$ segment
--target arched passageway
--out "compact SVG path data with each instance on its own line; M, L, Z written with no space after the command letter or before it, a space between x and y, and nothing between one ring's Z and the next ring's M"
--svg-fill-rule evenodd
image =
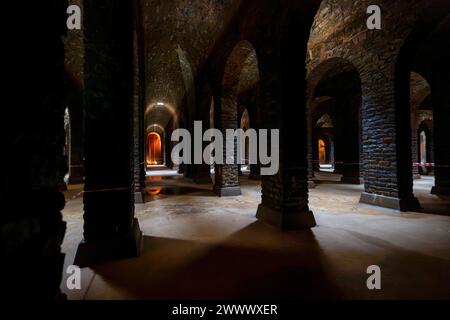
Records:
M160 135L156 132L150 132L147 137L147 165L150 166L159 166L164 165L164 156L162 139Z
M223 74L221 86L221 97L214 106L216 126L225 135L227 129L236 129L241 128L241 118L239 118L239 98L250 91L254 96L254 87L258 86L259 78L259 70L258 61L254 47L249 41L244 40L237 43L232 50L226 61ZM242 160L235 156L233 164L215 165L215 179L214 190L220 196L235 196L241 194L239 183L239 174L240 168L239 164ZM237 151L237 140L235 138L231 140L226 139L224 145L224 151L229 150L233 148Z
M397 152L402 165L398 169L398 176L400 197L409 209L433 213L437 213L450 208L450 203L446 197L450 192L450 155L447 131L445 123L450 123L450 112L448 107L449 97L449 81L448 72L450 63L447 58L448 48L442 45L442 39L450 35L450 21L448 17L439 23L424 25L419 25L410 33L401 50L396 65L396 106L398 145ZM430 192L439 196L435 197L429 196ZM425 181L416 180L421 176ZM412 161L408 160L412 153Z
M349 62L343 59L334 58L323 62L311 71L308 77L310 96L308 101L311 114L310 118L312 131L310 136L312 148L312 165L313 171L321 171L321 163L317 147L318 139L325 136L327 141L322 139L328 149L329 160L326 170L336 175L329 177L333 181L352 184L361 184L361 162L360 158L361 130L361 81L357 69ZM321 175L320 181L328 180Z

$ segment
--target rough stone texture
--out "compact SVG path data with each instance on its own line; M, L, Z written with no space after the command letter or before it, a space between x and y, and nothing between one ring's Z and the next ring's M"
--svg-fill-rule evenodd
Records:
M373 2L366 0L280 0L223 0L146 0L136 1L135 36L133 57L133 9L131 3L117 0L70 0L83 8L83 30L69 32L63 43L60 36L64 33L66 1L52 0L45 4L28 1L8 5L5 19L18 34L6 34L7 68L6 96L14 101L11 108L2 108L2 117L13 129L2 130L1 138L6 150L1 166L8 169L2 177L0 199L3 208L1 222L1 273L7 275L5 291L14 295L57 299L63 258L59 249L65 228L60 212L65 201L57 189L68 169L64 154L64 110L68 106L70 117L70 182L82 182L81 159L86 155L85 217L84 242L80 248L99 256L106 253L118 258L139 253L140 229L134 218L133 193L143 190L143 143L146 132L159 128L166 138L177 127L191 129L194 120L207 120L210 101L214 98L214 126L222 130L237 127L243 107L247 109L253 128L281 129L280 171L275 175L262 177L262 199L257 218L285 229L312 227L316 223L309 209L308 180L312 174L312 129L314 109L323 107L313 99L331 95L341 108L352 107L352 119L360 117L353 104L328 89L335 84L326 84L331 79L344 82L339 89L348 91L345 74L354 69L361 81L361 89L362 153L365 188L363 200L400 209L418 208L412 189L412 163L417 155L417 130L426 123L434 140L430 158L436 162L436 194L450 194L450 144L446 128L450 120L449 55L445 40L449 33L449 1L414 0L378 1L383 10L383 30L370 32L366 27L366 8ZM216 189L220 195L240 193L237 165L226 165L216 168ZM336 137L337 159L345 164L357 160L357 138L348 143L354 153L342 152L344 136L358 137L357 126L348 126ZM208 166L180 166L187 176L196 179L209 178ZM423 96L420 81L410 80L412 70L430 84L431 98ZM329 113L341 129L344 114ZM171 143L165 138L165 150L170 150ZM252 173L257 174L258 166L252 166ZM80 142L86 140L85 153ZM84 135L81 122L86 122ZM113 257L101 256L102 261Z
M68 154L69 174L68 184L78 184L83 183L83 116L83 100L84 78L84 26L82 22L81 30L69 30L66 37L64 38L65 58L64 64L66 88L66 98L65 103L69 110L70 128L70 153ZM83 0L70 0L68 5L76 5L80 7L83 16Z
M450 33L450 18L447 16L432 32L428 39L424 40L419 49L418 58L423 58L419 61L414 61L415 67L422 76L427 80L431 87L431 101L426 101L427 104L432 104L433 116L433 126L435 173L435 186L432 191L435 194L442 195L446 195L450 194L450 147L447 130L450 119L449 103L450 99L450 79L449 75L450 69L450 63L447 61L450 53L448 46L444 45L443 39L447 38ZM448 14L450 10L443 12Z
M64 256L61 252L61 244L63 240L66 226L62 219L61 211L65 206L64 196L58 191L58 187L67 171L67 165L63 156L64 140L64 51L62 37L65 32L65 11L67 3L63 1L22 1L6 3L3 21L5 27L2 39L8 44L3 50L5 62L2 72L4 79L3 96L4 102L0 111L3 124L0 128L0 139L3 150L0 162L3 169L0 179L1 190L0 195L1 216L0 221L0 271L2 275L2 298L23 300L55 300L61 298L59 287L63 271Z
M81 26L81 30L71 30L67 32L67 35L64 39L65 55L65 59L64 64L65 66L65 70L70 76L79 86L84 87L84 64L85 60L84 33L84 25L82 22ZM76 5L80 7L82 16L83 18L84 10L84 4L83 0L69 0L67 5Z
M320 119L325 115L329 116L333 127L333 131L330 137L333 143L335 172L343 174L342 181L348 183L360 184L360 136L361 83L358 73L355 68L344 61L338 61L341 63L331 64L328 66L319 66L317 71L310 74L309 81L309 89L313 92L308 94L309 107L312 113L311 118L313 130L310 135L310 139L314 138L313 143L314 149L314 163L318 165L318 157L317 147L318 143L317 124ZM339 66L338 70L334 69Z
M309 55L308 68L310 72L325 61L336 58L348 60L356 67L361 77L362 85L363 160L365 191L370 194L399 198L401 209L418 206L412 194L412 177L411 152L410 108L406 107L410 100L399 95L399 82L404 87L409 85L409 71L400 61L400 50L408 44L405 39L410 35L419 19L427 23L433 23L448 12L448 5L442 2L424 1L379 1L383 14L383 29L378 31L369 31L366 26L366 8L373 3L369 1L332 1L323 1L312 30L308 50ZM402 12L402 19L398 19L398 12ZM398 102L403 100L401 104L405 107L399 107Z
M239 90L244 84L250 81L242 80L240 76L244 68L249 65L249 57L256 57L255 51L251 43L247 41L242 41L237 44L227 60L223 76L221 91L221 98L215 106L215 110L219 113L217 127L226 136L226 129L237 129L240 125L238 127L238 102ZM224 145L224 158L228 164L229 161L234 164L217 165L216 170L215 191L220 194L222 189L230 188L235 190L239 186L239 182L237 144L235 139L231 140L226 139ZM229 149L234 149L233 159L228 159L226 154ZM241 194L236 191L231 194Z
M139 1L134 1L134 22L133 45L133 63L134 67L133 82L133 164L134 170L133 175L135 200L136 204L145 202L145 178L146 174L145 170L146 166L145 143L146 145L147 130L145 130L144 116L145 104L145 72L144 49L143 37L142 16L142 9L139 5Z
M84 225L84 242L80 246L76 259L90 265L107 260L108 257L90 256L89 244L97 249L101 243L105 248L101 251L115 253L110 258L136 255L139 249L131 250L128 244L136 236L134 216L134 208L132 148L133 70L133 26L132 22L133 10L132 5L119 0L86 0L84 10L86 61L85 68L86 84L85 99L85 131L86 135L85 156ZM116 251L111 250L110 246L116 246ZM123 246L117 244L124 242ZM99 251L99 256L103 253Z

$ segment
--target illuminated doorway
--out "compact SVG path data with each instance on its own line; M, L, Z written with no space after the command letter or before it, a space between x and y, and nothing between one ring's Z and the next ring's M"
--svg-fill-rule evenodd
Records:
M148 134L147 143L147 165L152 166L164 165L163 149L161 136L157 133L155 132L151 132Z
M421 164L425 164L428 162L427 157L427 137L425 132L423 130L420 134L420 162Z
M318 144L318 148L319 148L318 152L319 156L319 164L322 165L327 163L326 145L325 141L323 139L319 139Z

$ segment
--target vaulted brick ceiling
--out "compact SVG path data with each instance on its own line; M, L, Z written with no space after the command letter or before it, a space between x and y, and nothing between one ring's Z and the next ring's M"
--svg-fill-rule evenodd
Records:
M183 103L189 103L189 98L193 85L192 80L213 50L217 41L225 30L235 12L239 7L241 0L226 0L222 1L208 0L179 0L175 1L157 0L142 0L143 10L142 9L145 36L146 88L146 101L148 108L159 102L164 102L172 108L178 110ZM162 109L154 108L151 112L149 121L164 125L171 119L167 119L168 113ZM157 110L164 112L159 114Z

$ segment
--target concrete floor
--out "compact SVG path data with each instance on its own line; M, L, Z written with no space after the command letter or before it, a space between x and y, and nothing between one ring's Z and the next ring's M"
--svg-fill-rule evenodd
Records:
M208 185L195 185L179 177L169 178L148 177L149 203L136 206L136 213L145 236L141 257L107 264L95 268L82 270L82 291L69 291L65 285L66 274L61 288L71 299L240 299L276 298L375 299L450 299L450 198L440 199L429 194L433 181L431 177L415 181L415 194L425 206L424 213L400 213L357 203L363 187L334 183L320 183L310 193L311 207L319 225L312 230L283 233L254 219L260 199L260 183L242 178L243 196L232 198L216 198ZM69 226L62 249L66 252L66 265L72 264L77 246L82 238L82 200L79 194L79 186L73 186L66 195L69 200L63 214ZM366 286L367 268L371 265L379 265L382 271L382 291L369 291Z

